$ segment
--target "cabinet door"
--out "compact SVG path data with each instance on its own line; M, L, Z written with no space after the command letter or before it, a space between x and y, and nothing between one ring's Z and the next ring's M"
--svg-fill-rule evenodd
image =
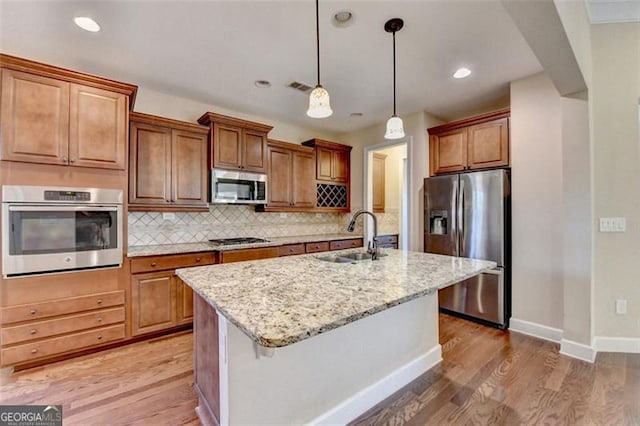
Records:
M130 176L129 203L134 204L148 204L165 205L170 203L171 197L170 189L171 171L171 131L167 128L132 122L130 126Z
M291 177L292 187L292 205L296 207L305 208L314 208L316 205L316 186L314 176L315 157L312 153L294 152L291 159L292 163L292 173Z
M243 159L241 167L243 170L260 173L266 173L267 169L267 138L265 133L248 130L244 130L243 153Z
M291 173L292 151L276 147L268 147L268 163L269 167L268 178L268 206L275 207L290 206L292 202L291 197L291 190L292 184Z
M181 279L176 276L175 281L177 292L177 324L191 323L193 320L193 291L190 286L186 285Z
M55 164L67 164L69 132L69 83L17 71L3 69L0 114L2 160Z
M463 128L436 135L430 136L431 174L435 174L442 173L460 171L466 169L467 159L467 129Z
M242 129L238 127L214 124L213 146L212 151L213 156L212 161L213 167L218 168L231 169L236 170L241 168L242 159L241 155Z
M373 200L372 204L373 212L378 212L383 213L385 209L385 175L386 155L374 153L373 152L372 174L372 196Z
M349 179L349 174L350 152L337 150L333 152L332 157L332 179L334 182L347 183Z
M171 144L172 178L172 195L171 199L173 204L186 205L207 205L207 136L190 132L177 130L172 130Z
M317 174L316 172L317 180L332 181L333 174L333 169L332 165L333 161L333 151L328 149L320 148L316 148Z
M468 138L468 168L471 169L506 166L509 164L509 139L508 118L497 120L473 126L469 128Z
M78 166L125 170L125 163L128 99L126 95L86 86L71 84L70 93L69 161L71 165Z
M176 287L174 283L174 271L166 271L157 273L132 275L131 293L132 336L138 335L150 332L162 330L176 325L177 321L176 308Z

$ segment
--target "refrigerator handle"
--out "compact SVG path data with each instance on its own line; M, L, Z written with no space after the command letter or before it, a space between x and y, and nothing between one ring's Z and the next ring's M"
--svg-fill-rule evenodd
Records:
M460 178L459 185L459 196L457 197L458 203L457 209L455 210L457 213L457 234L458 238L457 245L457 255L461 257L465 255L465 249L464 245L466 236L465 234L464 217L464 208L465 204L464 195L464 180Z
M454 238L455 242L455 252L452 254L455 256L460 256L459 235L458 222L459 218L458 207L458 190L459 180L457 176L453 183L453 191L451 199L451 217L452 221L451 226L451 234Z

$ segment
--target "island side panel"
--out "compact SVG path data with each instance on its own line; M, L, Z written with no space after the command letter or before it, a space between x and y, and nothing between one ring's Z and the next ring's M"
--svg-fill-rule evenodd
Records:
M218 314L205 300L194 292L194 386L199 398L199 404L196 411L204 426L220 425L220 375Z
M309 423L336 424L346 423L432 367L441 360L441 350L438 339L437 296L431 295L416 299L286 347L276 348L272 357L257 356L257 346L240 330L230 323L227 328L228 372L228 420L230 424L305 424Z

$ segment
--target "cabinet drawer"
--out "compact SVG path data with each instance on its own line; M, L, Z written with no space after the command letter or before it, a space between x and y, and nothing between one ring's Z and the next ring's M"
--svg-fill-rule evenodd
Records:
M202 252L197 253L157 256L138 258L131 259L131 273L151 272L155 271L175 269L186 267L202 265L208 265L216 263L215 253L211 252Z
M357 238L358 239L353 239L333 241L330 242L330 250L336 250L352 248L361 247L363 246L363 239Z
M48 337L66 333L123 322L125 319L124 307L118 307L60 318L42 321L16 326L3 328L1 331L1 340L3 345L9 345L26 341Z
M87 296L83 296L32 303L2 308L0 311L1 316L0 323L5 324L74 313L124 304L124 290L95 294Z
M306 243L305 246L306 253L313 253L327 251L329 250L329 242L316 242L312 243Z
M305 245L303 244L292 244L288 245L285 245L278 248L278 255L280 256L284 256L304 254L305 252Z
M278 257L278 247L269 247L267 248L262 248L242 249L226 251L221 251L221 263L229 263L241 261L245 261L263 259Z
M378 237L378 241L380 245L387 244L397 244L398 242L398 235L384 235L386 236L382 236Z
M117 340L123 339L125 335L124 324L116 325L54 338L47 339L32 343L28 343L8 348L2 349L2 366L12 365L37 359L98 345Z

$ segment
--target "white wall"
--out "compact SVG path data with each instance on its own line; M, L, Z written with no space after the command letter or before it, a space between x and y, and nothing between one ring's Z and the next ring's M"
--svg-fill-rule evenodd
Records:
M396 210L400 209L402 194L402 163L404 158L406 158L406 146L402 145L384 149L378 150L374 152L386 155L385 162L385 208Z
M599 233L594 222L594 296L595 336L640 337L640 259L640 149L639 134L640 66L640 23L602 24L592 26L593 86L591 91L594 156L594 219L601 217L626 217L626 233ZM624 299L628 301L628 315L615 314L615 299Z
M561 329L563 325L563 204L561 98L548 77L541 73L511 83L511 154L512 176L512 306L513 318Z
M320 138L343 143L335 133L312 130L266 118L254 116L225 108L163 93L141 86L139 89L134 109L136 111L195 123L202 114L209 111L274 126L268 138L297 143L314 138Z
M442 121L424 112L418 112L402 118L404 122L404 128L407 136L405 140L409 141L407 156L411 169L410 183L409 228L409 250L416 251L423 251L423 180L429 174L428 139L426 129L442 123ZM342 135L340 139L344 143L354 146L351 157L352 172L351 177L351 203L352 211L363 206L363 157L364 147L384 143L385 122L368 128Z

